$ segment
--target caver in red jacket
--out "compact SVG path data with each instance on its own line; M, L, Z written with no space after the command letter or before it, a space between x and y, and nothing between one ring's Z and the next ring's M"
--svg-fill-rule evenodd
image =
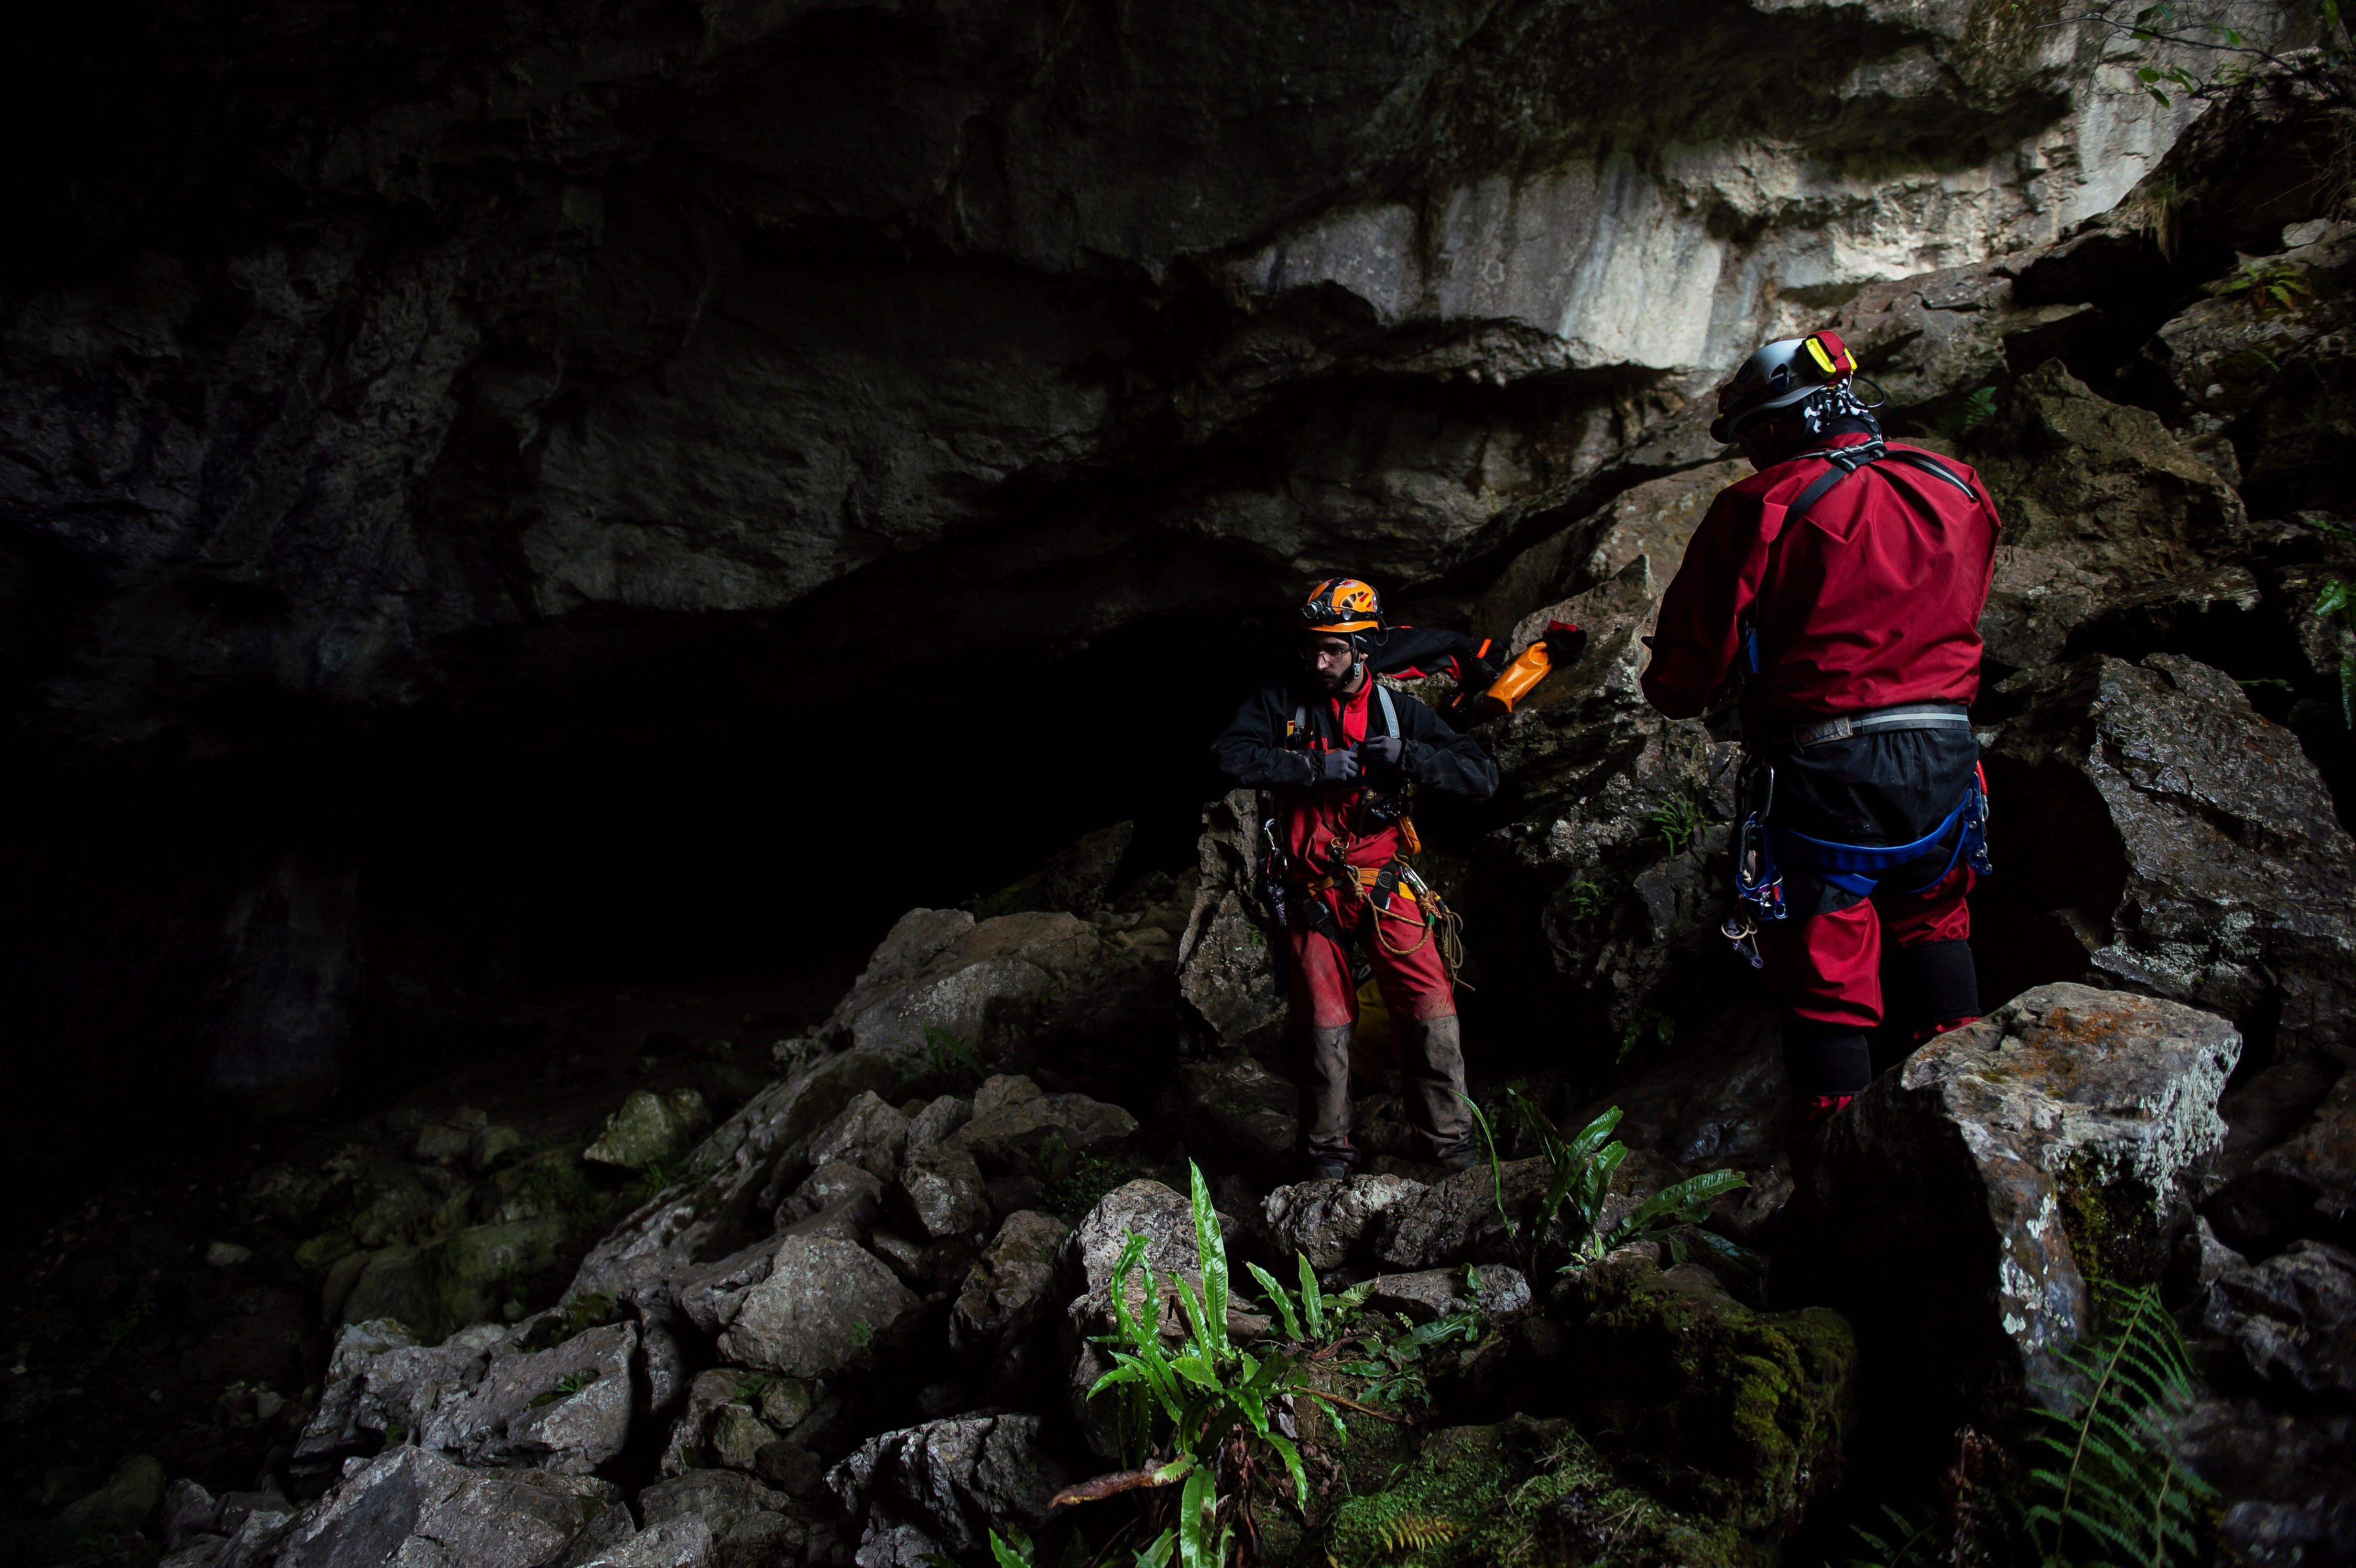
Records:
M1791 731L1813 720L1912 704L1969 704L1977 694L1981 641L1976 627L1988 590L1999 519L1976 474L1956 460L1928 454L1972 492L1896 459L1869 464L1834 485L1796 521L1785 510L1833 464L1820 455L1786 459L1721 492L1693 539L1663 603L1643 688L1653 705L1675 718L1697 715L1733 680L1745 623L1756 630L1760 669L1740 693L1746 745L1776 773L1775 823L1836 844L1909 845L1936 828L1963 797L1978 756L1967 728L1879 731L1799 744ZM1787 1067L1803 1098L1832 1103L1862 1088L1870 1076L1868 1035L1884 1021L1882 944L1894 945L1892 1009L1911 1026L1933 1029L1976 1012L1976 984L1968 950L1970 869L1949 862L1944 848L1920 866L1898 869L1868 901L1788 864L1783 868L1789 918L1763 924L1759 940L1784 1006ZM1811 443L1811 451L1864 445L1872 436L1855 432Z
M1926 472L1890 460L1865 467L1826 492L1796 527L1784 528L1784 508L1832 465L1821 457L1779 462L1721 492L1695 534L1665 599L1643 688L1652 704L1673 718L1697 715L1732 676L1740 624L1753 614L1763 654L1763 675L1743 693L1746 731L1764 734L1812 719L1926 700L1968 704L1976 697L1982 645L1976 625L1989 586L1999 519L1975 472L1958 461L1926 453L1972 487L1972 498ZM1815 450L1866 444L1872 437L1858 432L1826 439Z

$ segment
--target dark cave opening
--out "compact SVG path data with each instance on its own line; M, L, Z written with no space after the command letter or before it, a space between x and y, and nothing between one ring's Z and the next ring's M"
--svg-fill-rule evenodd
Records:
M906 909L963 904L1019 879L1079 834L1126 818L1138 828L1117 880L1193 866L1201 803L1223 792L1207 749L1235 705L1284 655L1280 627L1180 613L1074 646L1045 645L987 658L904 645L885 682L816 689L748 658L740 625L663 650L646 679L683 699L615 714L551 701L530 720L512 704L490 720L437 714L284 735L229 760L43 779L25 797L26 834L8 856L14 1012L5 1039L14 1159L29 1169L134 1136L201 1143L284 1110L365 1109L465 1059L528 1040L500 1012L519 998L572 988L663 983L859 961ZM260 1057L239 1033L278 1041Z

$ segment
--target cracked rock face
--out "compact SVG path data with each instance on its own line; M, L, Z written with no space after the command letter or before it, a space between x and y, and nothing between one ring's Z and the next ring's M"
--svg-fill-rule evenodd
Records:
M1922 1370L1908 1384L1921 1403L1901 1427L1950 1434L1959 1419L2003 1431L2027 1404L2053 1404L2071 1378L2056 1353L2092 1327L2089 1281L2096 1276L2130 1286L2158 1280L2201 1168L2225 1138L2216 1103L2243 1046L2227 1020L2169 1001L2062 983L2029 990L1978 1022L1937 1038L1879 1080L1829 1123L1822 1159L1803 1196L1836 1222L1801 1229L1776 1259L1799 1297L1836 1305L1855 1323L1869 1354Z
M913 1526L951 1551L971 1551L985 1545L991 1522L1013 1520L1034 1526L1046 1519L1050 1501L1067 1477L1039 1447L1040 1419L1031 1414L967 1416L883 1435L871 1439L829 1474L829 1483L851 1514L867 1516L875 1532Z
M2275 1046L2286 1052L2344 1052L2350 1040L2351 972L2356 972L2356 852L2314 767L2293 733L2254 714L2242 688L2215 669L2173 654L2153 654L2136 665L2100 655L2038 675L2017 688L2028 704L1989 747L1992 791L2019 797L2027 832L2017 842L2023 892L2079 931L2090 974L2226 1014L2246 1029L2272 1027Z

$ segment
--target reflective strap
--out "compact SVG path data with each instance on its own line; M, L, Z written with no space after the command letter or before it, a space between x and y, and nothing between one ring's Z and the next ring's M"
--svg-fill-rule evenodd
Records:
M1970 726L1969 714L1954 705L1914 704L1838 716L1814 724L1797 727L1769 743L1797 748L1850 738L1857 734L1888 731L1925 730Z
M1934 475L1976 501L1978 496L1972 487L1954 473L1927 454L1910 451L1892 451L1886 453L1888 458L1904 463L1919 470Z
M1376 683L1376 690L1385 723L1385 736L1397 737L1400 732L1393 697L1387 687Z

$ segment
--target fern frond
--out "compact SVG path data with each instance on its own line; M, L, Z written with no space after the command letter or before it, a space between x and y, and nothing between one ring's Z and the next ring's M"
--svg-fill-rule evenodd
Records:
M2113 1561L2143 1568L2166 1568L2201 1555L2193 1531L2195 1490L2203 1485L2170 1455L2161 1418L2188 1405L2195 1394L2192 1369L2179 1333L2151 1287L2116 1295L2108 1328L2059 1352L2059 1359L2083 1377L2087 1386L2072 1412L2041 1411L2058 1430L2039 1434L2036 1440L2059 1467L2031 1469L2029 1480L2036 1496L2024 1513L2049 1568L2088 1568Z
M1404 1515L1387 1521L1378 1533L1384 1551L1396 1553L1420 1551L1444 1543L1459 1533L1459 1527L1449 1520L1436 1516Z

